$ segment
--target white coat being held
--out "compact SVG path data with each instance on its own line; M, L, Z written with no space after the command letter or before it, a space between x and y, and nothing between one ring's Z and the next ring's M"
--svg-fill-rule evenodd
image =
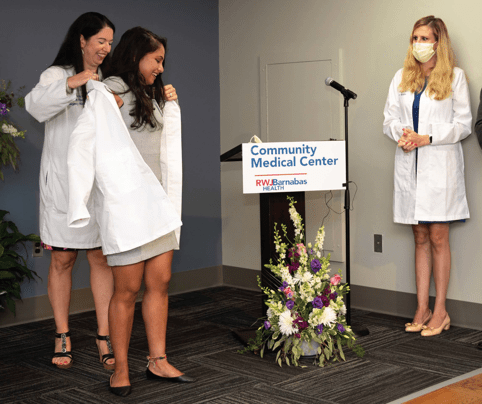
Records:
M451 221L469 218L469 211L466 197L464 173L464 159L461 141L471 133L472 119L469 92L466 77L462 69L455 67L451 96L439 101L428 97L425 90L420 97L418 134L432 136L432 144L418 148L418 159L416 168L416 150L406 153L400 148L396 147L394 173L394 192L393 209L395 223L416 224L420 221ZM400 92L399 87L404 69L400 69L395 75L391 83L384 111L383 132L396 142L402 137L404 127L413 128L412 108L415 94L408 92Z
M166 102L163 113L164 117L161 151L161 166L164 189L142 157L130 136L113 95L104 83L90 81L87 86L89 98L71 136L68 155L69 197L68 222L70 227L81 227L88 224L90 217L86 204L92 191L95 204L95 213L100 229L103 253L107 255L127 251L148 243L174 230L179 243L181 220L182 171L181 148L181 131L180 108L176 102Z

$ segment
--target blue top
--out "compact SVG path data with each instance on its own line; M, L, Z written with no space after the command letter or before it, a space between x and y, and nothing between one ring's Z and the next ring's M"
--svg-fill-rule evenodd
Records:
M426 89L428 81L426 77L424 86L422 90L414 95L414 100L412 108L413 122L414 131L418 134L419 112L420 98L425 89ZM418 160L418 148L416 148L415 165L416 172L417 172Z

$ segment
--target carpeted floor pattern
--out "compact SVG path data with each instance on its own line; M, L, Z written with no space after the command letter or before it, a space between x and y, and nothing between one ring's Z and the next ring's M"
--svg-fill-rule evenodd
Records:
M298 404L316 403L345 404L384 404L482 367L482 351L476 350L476 344L482 340L482 331L454 327L437 337L424 338L417 334L405 334L403 326L407 319L352 309L352 324L367 326L371 334L359 338L359 342L366 350L366 356L361 360L352 353L347 353L347 361L322 368L312 366L310 360L304 359L305 369L276 365L272 354L263 359L252 354L241 355L236 352L243 346L231 331L251 326L261 315L261 293L225 287L219 287L170 297L167 352L171 363L188 374L198 379L196 383L184 385L146 380L145 375L147 344L140 306L137 307L129 353L132 394L125 398L114 396L108 390L109 372L104 370L99 362L95 343L96 325L94 312L71 315L71 324L74 364L69 370L60 370L50 364L53 347L53 319L0 329L0 402L20 404L49 403L89 404L98 403L158 403L273 404L277 403Z

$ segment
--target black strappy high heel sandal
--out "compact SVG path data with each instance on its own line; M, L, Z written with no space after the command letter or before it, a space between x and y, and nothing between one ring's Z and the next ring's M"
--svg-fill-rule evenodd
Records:
M68 332L64 333L55 333L55 338L59 338L62 340L61 351L62 352L55 352L52 358L54 358L65 357L70 359L70 362L67 364L58 364L52 363L60 369L67 369L71 367L73 363L73 358L71 352L66 350L66 338L71 336L71 334L69 330Z
M107 360L114 359L114 356L112 348L110 341L109 335L103 336L101 336L97 334L97 335L96 339L100 341L106 341L109 351L109 353L102 355L101 349L100 348L97 344L99 356L99 362L103 364L104 369L109 370L114 370L115 366L115 363L109 364L108 365Z

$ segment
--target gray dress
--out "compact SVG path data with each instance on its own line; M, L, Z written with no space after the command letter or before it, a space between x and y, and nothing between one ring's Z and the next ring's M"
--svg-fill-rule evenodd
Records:
M117 93L124 103L120 110L125 123L132 139L144 160L162 184L162 180L160 156L161 139L163 124L163 119L161 111L156 101L153 99L154 109L154 114L158 124L155 128L151 128L149 124L138 129L134 129L130 126L134 121L134 117L130 116L130 111L134 108L135 98L132 92L121 94L129 88L120 77L110 77L103 82L114 92ZM118 266L129 265L137 263L175 249L180 249L177 240L173 231L151 242L131 250L115 254L106 255L109 266Z

